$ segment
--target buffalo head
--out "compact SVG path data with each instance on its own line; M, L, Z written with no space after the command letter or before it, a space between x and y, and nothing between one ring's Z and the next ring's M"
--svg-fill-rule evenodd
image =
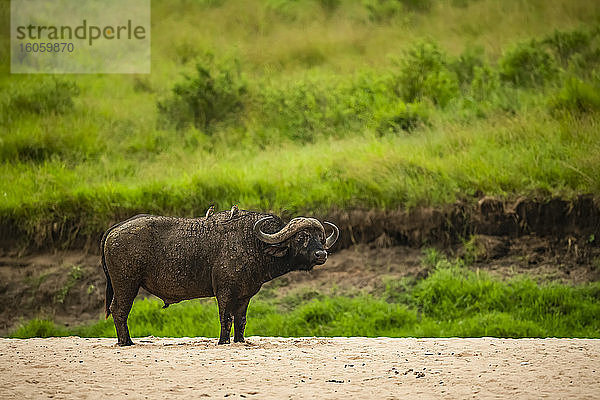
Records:
M262 231L262 225L274 217L266 217L257 221L254 226L254 231L258 239L270 245L265 250L266 253L276 257L289 256L292 263L301 269L310 270L316 265L320 265L325 263L327 259L327 250L333 246L339 235L339 230L334 224L327 222L323 223L332 229L332 233L326 237L324 226L317 219L313 218L298 217L293 219L285 226L277 232L271 233L266 233Z

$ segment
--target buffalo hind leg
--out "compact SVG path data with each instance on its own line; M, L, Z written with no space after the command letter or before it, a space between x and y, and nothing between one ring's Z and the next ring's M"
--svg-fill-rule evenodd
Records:
M232 322L232 310L233 302L229 293L225 294L219 295L218 294L217 299L219 310L219 314L220 322L221 326L220 337L218 344L226 344L230 343L230 337Z
M131 339L127 323L128 316L133 304L133 302L139 290L139 286L132 286L128 288L115 288L115 294L111 306L111 310L117 334L118 342L118 346L129 346L134 344Z
M246 299L239 299L237 307L234 314L234 342L245 342L244 333L246 322L246 314L250 298Z

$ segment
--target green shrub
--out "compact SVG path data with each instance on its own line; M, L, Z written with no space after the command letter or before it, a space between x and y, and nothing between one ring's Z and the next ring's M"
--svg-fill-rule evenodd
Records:
M576 30L569 32L564 32L555 30L554 33L545 38L542 42L550 47L563 67L566 67L569 61L574 54L583 53L588 49L591 43L591 37L589 33L580 30Z
M599 80L600 78L600 48L597 48L585 53L581 54L576 54L571 57L570 68L571 66L578 76Z
M260 114L256 119L267 120L269 129L276 131L271 135L279 135L301 143L312 142L318 136L340 136L340 132L347 132L352 129L360 130L366 127L373 127L381 133L385 131L412 130L423 123L427 122L427 111L420 103L407 105L400 101L395 90L395 75L388 73L379 73L368 70L340 79L327 79L321 74L306 75L302 79L286 82L280 85L263 84L258 94L255 108Z
M411 132L415 129L427 123L428 119L427 112L424 106L419 103L405 103L400 101L395 103L388 103L386 107L377 111L374 116L376 123L376 129L379 134L394 133L398 133L402 131Z
M307 288L292 292L279 301L279 305L286 311L290 311L307 302L314 299L321 300L325 298L323 294L316 290Z
M243 98L247 91L246 84L242 77L238 60L216 61L212 55L208 54L202 60L196 64L196 74L192 76L185 76L185 80L175 85L172 90L172 96L158 103L158 111L168 123L172 123L177 129L183 129L189 126L193 126L201 130L209 131L212 124L224 121L233 114L241 110L243 103Z
M399 99L395 89L395 79L394 74L369 71L362 71L354 76L341 90L343 105L345 112L361 121L369 121L373 118L374 111L396 103Z
M279 86L265 86L260 90L259 109L262 114L259 118L269 121L266 125L269 129L274 129L281 135L294 141L305 143L314 141L317 135L328 135L340 127L352 122L353 118L350 110L344 107L343 91L336 82L326 82L318 77L306 77L300 81L288 82Z
M484 51L482 47L467 47L458 57L450 62L449 65L450 70L454 72L461 86L469 85L472 81L475 75L475 69L484 67Z
M327 324L334 320L340 309L339 305L329 299L324 300L313 300L298 308L296 314L297 318L301 320L303 324L313 327Z
M571 77L567 79L564 85L558 93L550 99L550 109L554 111L566 111L574 113L588 113L600 111L600 87L594 86L579 79Z
M402 61L398 77L399 90L404 101L409 102L419 101L425 98L429 98L435 103L443 107L453 98L458 95L458 81L453 72L449 70L445 54L435 43L429 42L421 42L406 52Z
M471 82L470 93L476 101L490 100L500 87L500 77L497 71L486 65L480 66L475 66L473 70L473 78Z
M424 94L424 84L425 80L429 74L439 71L445 67L445 54L438 48L437 44L430 42L421 42L406 51L401 62L398 80L400 85L400 92L405 101L414 101L422 98Z
M600 61L600 29L596 28L595 30L586 30L582 29L569 32L556 31L544 39L543 41L553 53L560 63L562 67L581 77L588 78L598 76Z
M429 98L436 104L442 107L444 107L453 99L457 98L459 94L459 86L455 75L446 69L442 69L427 76L423 84L423 95L428 98Z
M555 79L558 73L558 68L553 58L540 42L531 39L531 41L518 44L507 51L499 61L500 74L502 79L518 87L529 87L542 86Z

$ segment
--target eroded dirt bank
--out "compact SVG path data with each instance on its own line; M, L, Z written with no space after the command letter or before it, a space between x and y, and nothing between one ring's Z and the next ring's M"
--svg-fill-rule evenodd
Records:
M555 280L577 284L600 279L600 210L592 198L583 196L573 202L554 200L545 203L523 200L507 203L491 198L483 198L475 205L458 204L438 209L418 209L410 211L365 211L339 212L326 217L341 227L341 236L328 262L309 273L292 273L267 284L282 292L304 286L325 291L335 285L338 292L362 290L374 293L382 289L384 279L407 276L426 277L432 266L422 262L424 248L435 247L450 257L462 257L470 260L472 268L480 268L502 277L525 273L541 281ZM6 334L21 320L35 317L50 318L62 323L75 324L96 320L101 314L104 300L105 279L100 263L97 246L63 249L59 247L0 248L0 334Z
M533 234L542 237L562 238L568 235L578 238L585 238L592 234L598 235L600 228L600 205L598 196L582 195L574 199L566 200L557 198L540 200L520 198L508 201L485 196L477 201L463 201L440 207L419 207L409 210L354 210L350 211L334 210L324 215L316 215L320 218L333 221L341 228L341 235L336 248L341 249L359 243L370 243L379 239L380 244L420 246L425 244L447 246L457 243L474 234L494 236L516 237ZM7 218L0 221L0 252L14 256L47 250L72 249L94 253L98 251L98 243L105 229L112 224L148 210L119 211L112 221L108 221L99 229L93 229L99 221L87 222L75 216L61 217L54 221L28 228L15 219ZM204 215L205 210L198 210L197 215Z
M340 247L347 247L352 244L373 242L384 245L398 245L421 246L425 244L447 247L454 245L473 235L482 235L509 238L533 235L553 241L568 237L581 242L589 239L591 235L598 236L600 229L600 206L592 196L581 196L573 200L554 199L543 201L522 198L512 201L505 201L490 197L483 197L476 203L459 202L455 204L437 208L418 208L411 210L383 211L355 211L334 213L331 217L342 229Z
M492 338L458 339L322 338L288 338L250 337L248 343L218 346L215 339L197 338L137 338L138 345L127 348L116 347L113 339L86 339L70 337L43 339L0 339L0 397L5 399L76 398L96 398L100 397L153 399L180 398L336 398L346 397L387 399L406 398L563 398L600 399L600 340L580 339L500 339Z

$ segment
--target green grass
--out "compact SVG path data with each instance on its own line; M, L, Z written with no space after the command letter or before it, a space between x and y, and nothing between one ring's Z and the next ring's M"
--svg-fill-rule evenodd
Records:
M152 75L0 75L0 218L26 239L41 242L59 236L63 246L78 235L95 235L115 221L139 212L201 216L210 203L224 209L236 204L248 209L325 214L333 209L414 207L446 204L481 193L506 197L529 196L570 198L582 193L600 193L600 124L598 89L600 85L600 6L591 1L429 1L427 7L415 7L413 1L264 1L257 4L235 0L169 3L155 0L152 5ZM8 16L5 1L0 9L5 21ZM7 54L1 50L0 59L7 61Z
M480 192L508 197L519 195L572 197L580 193L600 193L598 169L600 144L597 118L558 122L545 115L532 115L527 117L497 117L495 126L489 126L487 122L447 126L445 130L434 128L421 131L418 136L369 136L341 139L327 139L315 144L300 146L292 144L265 152L234 150L228 154L164 154L138 171L115 179L102 163L69 167L58 161L26 166L1 165L0 170L5 178L4 200L0 207L0 213L24 220L34 228L52 222L74 222L93 232L101 230L118 213L125 215L143 211L169 214L202 215L207 205L215 202L223 209L232 204L240 204L249 209L287 210L292 213L311 211L324 213L332 209L413 207L445 204ZM105 160L112 170L134 168L126 160ZM180 167L191 172L181 174ZM170 165L172 169L158 167Z
M441 258L430 276L420 281L387 281L385 292L378 296L361 293L354 296L330 295L313 291L300 290L281 297L274 296L274 291L263 291L250 302L246 335L295 337L300 336L475 337L486 336L509 337L579 337L600 338L600 283L572 286L554 283L540 285L525 277L518 278L503 282L479 271L475 272ZM196 336L216 337L219 332L218 311L214 299L188 301L162 309L162 303L154 298L136 301L129 318L129 326L133 337L153 335L169 337ZM113 322L110 318L93 324L66 328L45 320L33 320L24 324L9 336L19 338L78 335L84 337L116 337Z

